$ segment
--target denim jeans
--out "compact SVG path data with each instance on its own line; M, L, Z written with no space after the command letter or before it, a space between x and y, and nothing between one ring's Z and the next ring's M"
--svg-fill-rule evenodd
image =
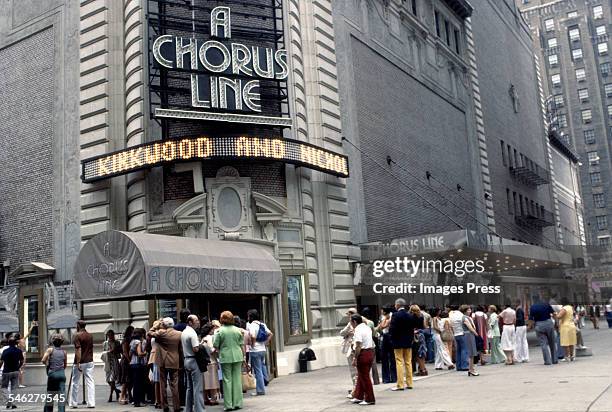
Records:
M432 330L429 328L425 329L422 329L423 334L425 339L427 349L426 362L429 363L433 363L435 359L435 343L433 337Z
M557 355L556 342L556 338L553 323L550 319L545 321L540 321L536 322L535 326L535 330L540 343L545 364L547 365L554 364L558 363Z
M51 399L57 395L58 412L64 412L65 410L66 399L64 398L62 402L62 397L65 397L65 388L66 378L65 371L63 369L52 372L49 372L48 376L47 387L47 394L51 395ZM53 412L53 405L54 401L52 399L51 402L46 402L44 410L46 412Z
M469 362L467 350L467 342L464 334L455 336L456 348L456 369L459 371L464 370L468 370L469 366Z
M195 358L185 358L184 366L186 375L186 380L187 388L185 404L185 412L197 412L204 411L203 382L203 376L199 369Z
M390 335L387 333L382 335L381 355L382 371L382 377L383 383L393 383L397 381L396 370L395 357L391 341Z
M263 372L266 351L259 351L255 352L251 351L250 354L250 360L253 371L256 381L256 390L257 394L265 394L264 370Z

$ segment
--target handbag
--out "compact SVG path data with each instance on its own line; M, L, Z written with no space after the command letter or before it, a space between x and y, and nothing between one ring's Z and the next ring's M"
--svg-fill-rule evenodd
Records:
M448 321L444 321L444 328L441 333L441 338L443 342L450 342L454 340L454 335L452 331L450 329L450 325Z
M256 381L250 370L245 370L247 371L242 372L241 378L242 382L242 388L243 392L246 391L256 389Z

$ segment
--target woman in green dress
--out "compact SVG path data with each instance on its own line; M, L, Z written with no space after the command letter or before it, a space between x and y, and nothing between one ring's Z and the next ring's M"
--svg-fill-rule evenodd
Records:
M220 317L221 328L215 333L213 345L218 351L218 361L222 369L224 410L229 411L242 408L243 403L242 382L241 378L242 372L242 366L246 365L245 356L245 349L243 343L243 336L239 329L234 325L234 317L232 313L228 311L224 311Z
M497 313L497 308L493 305L489 305L489 316L487 322L489 330L488 332L488 336L490 344L490 363L493 364L501 363L506 361L506 357L501 348L501 336L499 328L499 317Z

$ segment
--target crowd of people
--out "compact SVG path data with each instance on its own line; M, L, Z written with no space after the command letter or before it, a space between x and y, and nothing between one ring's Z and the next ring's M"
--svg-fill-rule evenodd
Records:
M265 354L273 333L260 319L258 311L254 309L248 311L246 320L224 310L218 319L210 320L193 314L187 309L182 309L177 323L170 317L155 320L149 330L127 326L120 341L112 329L107 332L101 356L105 366L104 371L109 390L108 402L117 401L122 404L140 407L150 404L167 412L172 408L176 412L184 405L184 412L197 412L205 410L205 405L218 405L221 400L226 411L241 409L243 405L243 393L254 389L253 396L265 395L269 378ZM84 321L78 320L73 340L74 350L71 378L67 380L65 370L69 363L63 335L58 333L52 335L49 347L41 358L47 369L47 393L45 411L52 412L55 402L60 412L64 412L66 400L69 407L77 407L81 380L85 383L83 397L87 407L94 409L96 405L94 374L94 343ZM19 384L19 376L25 363L23 337L10 335L2 343L0 362L3 394L7 400L6 408L17 408L12 399Z
M352 382L347 397L352 403L363 405L375 404L373 385L379 383L377 360L381 363L382 383L394 383L390 391L401 391L413 389L413 374L420 376L428 375L426 363L433 363L436 370L446 369L467 372L467 376L480 376L475 365L498 364L513 365L529 361L527 331L534 329L540 344L545 365L575 361L576 349L586 349L581 333L586 316L591 319L594 329L599 329L598 320L603 310L597 305L579 305L575 307L566 300L562 300L560 305L538 302L530 306L528 312L519 300L502 308L494 306L451 305L444 308L425 308L417 304L407 305L405 300L400 298L394 304L382 308L377 324L371 318L370 310L366 307L358 313L357 308L351 308L345 313L350 320L340 333L342 337L342 353L346 356Z

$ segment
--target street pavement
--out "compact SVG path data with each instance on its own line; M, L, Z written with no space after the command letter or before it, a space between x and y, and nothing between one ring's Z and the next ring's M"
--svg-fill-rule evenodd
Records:
M577 358L575 362L544 366L540 348L532 344L530 350L530 362L514 366L490 365L479 367L480 377L468 377L466 372L448 371L433 371L433 365L428 364L429 376L415 378L414 389L401 392L390 392L391 384L375 385L376 405L364 406L350 404L345 397L349 386L349 374L346 367L335 367L277 378L268 387L266 396L255 397L245 396L244 410L260 412L267 411L305 412L369 410L373 411L450 412L487 412L491 411L508 412L528 411L539 412L612 412L612 329L593 330L589 324L583 331L585 342L593 351L593 356ZM135 408L106 402L109 387L97 386L97 411L109 412L140 411L153 412L154 408ZM42 411L42 405L22 404L16 411ZM24 390L31 393L45 392L43 387L30 387ZM222 406L206 407L210 412L223 411ZM92 411L84 408L71 410Z

